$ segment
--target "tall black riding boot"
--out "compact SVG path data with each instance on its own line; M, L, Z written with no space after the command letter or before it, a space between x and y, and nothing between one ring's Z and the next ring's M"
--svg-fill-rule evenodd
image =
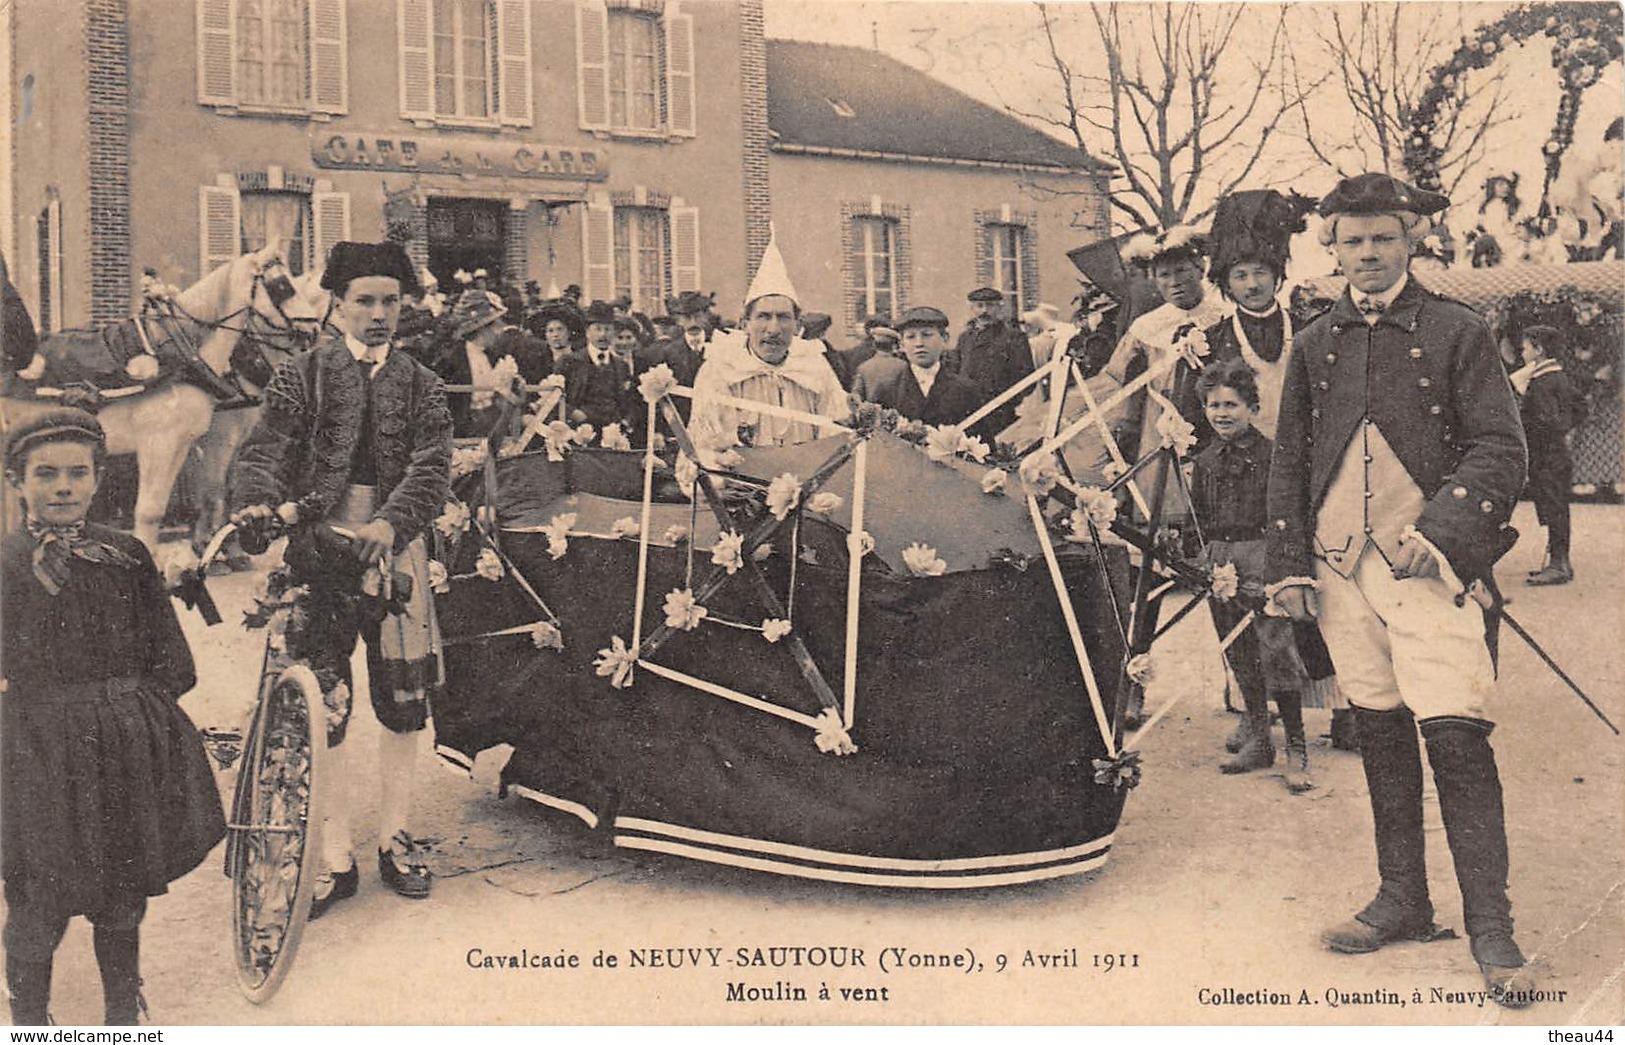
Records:
M140 1003L139 948L139 928L113 929L96 926L93 935L94 950L101 976L104 998L105 1024L111 1026L136 1025Z
M6 959L6 974L12 1023L19 1026L42 1026L49 1023L48 1008L53 964L50 959L40 962L25 961L8 952Z
M1430 719L1422 725L1440 802L1441 814L1463 902L1464 927L1471 941L1472 953L1497 1000L1508 1007L1522 1007L1530 1002L1513 995L1527 992L1531 982L1521 972L1526 962L1512 935L1511 905L1508 896L1508 852L1501 785L1489 737L1493 725L1483 720L1451 717Z
M1360 751L1373 813L1378 867L1381 883L1377 896L1352 919L1323 933L1322 940L1329 949L1344 953L1368 953L1395 941L1432 939L1437 935L1428 890L1425 859L1420 748L1414 717L1406 707L1385 712L1354 708L1361 737Z

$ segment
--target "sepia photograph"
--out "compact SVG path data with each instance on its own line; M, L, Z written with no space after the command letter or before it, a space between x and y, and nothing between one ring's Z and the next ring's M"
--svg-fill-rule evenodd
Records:
M698 1026L1521 1027L1599 1029L1625 1023L1625 24L1618 2L1137 2L945 0L1 0L0 431L0 825L6 1013L16 1028Z

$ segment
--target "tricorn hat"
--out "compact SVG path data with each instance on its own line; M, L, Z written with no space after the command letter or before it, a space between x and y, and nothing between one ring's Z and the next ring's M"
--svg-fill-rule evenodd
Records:
M1425 216L1441 212L1449 206L1449 199L1442 194L1417 188L1389 175L1371 172L1344 179L1320 202L1319 213L1326 217L1342 214L1362 215L1407 212Z
M1236 191L1220 200L1215 211L1210 236L1213 251L1209 276L1214 283L1222 286L1231 268L1240 261L1250 259L1267 262L1278 275L1283 275L1289 255L1291 236L1306 230L1306 217L1316 206L1314 199L1294 193L1287 195L1272 189Z
M409 258L400 244L392 241L369 243L350 241L339 241L329 251L320 286L340 295L354 279L370 276L382 276L398 279L402 295L413 297L421 296L422 288Z

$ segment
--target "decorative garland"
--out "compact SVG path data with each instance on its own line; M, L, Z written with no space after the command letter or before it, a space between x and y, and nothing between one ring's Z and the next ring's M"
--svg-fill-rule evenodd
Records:
M1542 200L1560 170L1563 155L1572 143L1582 92L1598 81L1602 67L1621 59L1625 23L1620 7L1612 3L1525 3L1466 37L1450 59L1436 68L1414 114L1404 153L1405 167L1420 188L1442 192L1439 169L1443 151L1432 139L1444 104L1464 95L1463 85L1468 72L1488 67L1507 49L1540 33L1553 40L1551 66L1559 71L1563 89L1553 130L1543 147L1546 172Z

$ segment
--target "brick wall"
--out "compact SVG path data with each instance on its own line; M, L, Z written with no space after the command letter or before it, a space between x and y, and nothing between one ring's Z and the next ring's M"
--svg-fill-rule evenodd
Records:
M129 315L131 307L131 228L129 114L129 53L126 0L86 0L85 23L88 85L91 318L92 323L114 322Z
M528 210L510 207L506 214L504 254L504 278L513 285L520 288L529 278L529 235Z
M742 167L747 279L753 274L769 240L772 211L768 169L770 141L768 121L766 55L762 0L741 0L739 6L740 28L741 122L743 138Z

